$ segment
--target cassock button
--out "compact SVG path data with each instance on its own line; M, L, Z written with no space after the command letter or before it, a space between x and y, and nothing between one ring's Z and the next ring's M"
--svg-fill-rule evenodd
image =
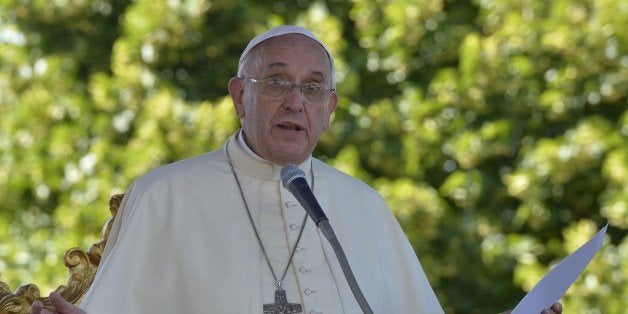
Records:
M310 313L308 314L323 314L323 312L319 312L314 310L312 310L308 312Z
M301 252L306 250L306 248L300 245L297 245L296 250L297 252Z
M311 288L306 288L304 291L305 294L309 296L310 295L317 293L317 290L309 289Z
M307 274L310 273L311 270L304 267L305 266L300 266L302 267L299 267L299 271L303 274Z
M291 223L289 226L290 229L294 231L299 229L300 227L301 226L294 223Z
M291 209L297 206L298 205L294 202L290 201L286 201L285 203L285 207L289 209Z

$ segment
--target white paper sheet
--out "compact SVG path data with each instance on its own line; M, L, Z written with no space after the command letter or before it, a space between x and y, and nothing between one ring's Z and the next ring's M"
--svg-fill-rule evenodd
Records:
M581 273L599 250L601 248L608 225L606 225L592 238L586 243L550 270L519 303L512 312L512 314L532 314L541 313L542 310L548 308L554 303L560 300L567 290Z

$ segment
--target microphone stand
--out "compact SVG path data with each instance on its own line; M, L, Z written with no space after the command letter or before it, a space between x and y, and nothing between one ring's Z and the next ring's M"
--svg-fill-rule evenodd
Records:
M344 274L348 284L356 300L364 313L369 314L373 313L368 303L363 295L355 278L342 248L326 216L317 201L305 178L303 171L295 165L288 164L281 169L281 179L283 186L291 192L303 207L331 245Z
M350 267L350 266L342 248L327 218L321 219L321 220L316 224L331 245L333 249L352 292L355 298L362 310L365 314L371 314L373 313L367 301L362 293Z

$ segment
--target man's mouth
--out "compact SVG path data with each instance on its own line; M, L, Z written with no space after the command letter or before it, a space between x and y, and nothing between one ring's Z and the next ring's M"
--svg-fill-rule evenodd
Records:
M290 131L297 132L302 130L304 129L300 126L296 124L290 123L281 123L277 125L279 128Z

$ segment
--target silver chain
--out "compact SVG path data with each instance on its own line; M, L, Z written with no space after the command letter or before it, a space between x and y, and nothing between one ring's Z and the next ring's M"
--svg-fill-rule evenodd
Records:
M227 146L224 147L231 171L235 179L240 195L248 216L249 221L251 225L267 265L275 281L276 287L279 290L283 290L283 282L287 274L287 272L291 263L300 240L303 233L308 216L307 211L304 217L298 237L291 252L290 256L280 280L278 279L269 259L268 255L261 240L261 238L256 227L246 200L238 177L235 171ZM312 189L314 189L314 177L312 173Z

